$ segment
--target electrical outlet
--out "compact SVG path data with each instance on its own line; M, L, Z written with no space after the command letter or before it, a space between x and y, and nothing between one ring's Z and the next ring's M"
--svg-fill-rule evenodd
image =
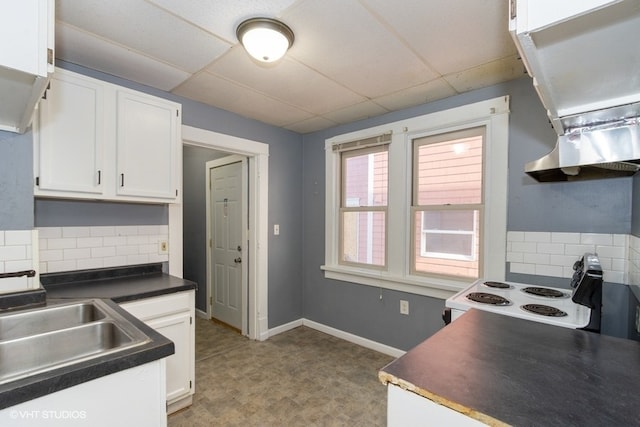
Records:
M279 224L274 224L274 235L278 236L280 233L280 228Z
M409 313L409 302L406 300L400 300L400 313L406 315L410 314Z
M161 254L168 254L168 241L164 240L162 240L159 242L158 253Z

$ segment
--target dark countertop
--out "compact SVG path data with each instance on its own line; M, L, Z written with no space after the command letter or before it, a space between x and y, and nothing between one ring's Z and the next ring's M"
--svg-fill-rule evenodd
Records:
M152 339L148 343L112 354L34 375L29 377L0 385L0 409L11 406L117 372L169 356L175 352L174 343L118 306L119 303L168 294L197 288L196 283L162 273L162 264L151 264L138 266L46 274L41 275L41 282L46 290L46 306L69 300L102 299L127 320Z
M175 351L174 343L121 308L114 302L107 300L103 301L110 306L128 321L149 337L150 341L144 344L114 353L26 377L0 385L0 409L2 409L80 384L95 379L172 355ZM49 301L47 305L55 305L55 301Z
M120 303L182 291L193 290L197 288L197 283L162 273L161 264L120 268L80 271L79 272L46 274L41 276L41 281L47 292L47 298L97 298L110 299L117 303Z
M640 342L595 334L590 332L568 329L472 309L458 319L381 370L379 374L381 382L395 384L490 425L541 426L623 426L640 425Z

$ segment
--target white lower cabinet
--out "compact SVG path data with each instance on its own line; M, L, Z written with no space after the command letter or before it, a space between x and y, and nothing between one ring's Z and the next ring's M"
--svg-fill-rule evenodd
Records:
M195 373L195 312L195 291L186 291L144 299L121 304L120 306L175 343L175 353L166 359L166 392L167 412L171 413L191 405L195 387L194 381Z
M111 374L65 389L0 410L0 426L36 427L47 426L84 426L101 427L124 426L151 427L163 427L167 425L167 416L165 410L165 359L160 359L155 361Z

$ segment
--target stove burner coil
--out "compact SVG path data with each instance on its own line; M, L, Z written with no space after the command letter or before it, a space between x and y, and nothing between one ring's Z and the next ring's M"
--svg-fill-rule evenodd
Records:
M549 317L563 317L567 316L567 313L554 307L544 305L536 304L526 304L521 306L521 309L532 313L541 315Z
M472 301L485 304L489 304L499 306L506 306L511 305L511 302L507 299L501 296L493 294L481 292L473 292L466 295L466 298Z
M487 281L483 282L483 285L488 287L500 289L510 289L511 287L510 285L502 282L490 281Z
M527 287L522 289L523 292L533 295L542 297L551 298L562 298L567 296L566 294L560 291L553 289L541 287Z

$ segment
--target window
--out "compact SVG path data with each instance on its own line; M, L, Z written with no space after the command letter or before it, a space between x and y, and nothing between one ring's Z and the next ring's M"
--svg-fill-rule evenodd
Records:
M326 229L324 274L327 278L445 298L481 276L504 280L505 271L508 122L508 96L493 99L337 136L326 141Z
M340 212L340 237L341 247L340 263L356 265L360 264L382 268L386 266L386 221L388 185L388 156L387 145L379 147L367 148L341 152L342 159L341 164L342 192Z
M478 279L481 271L478 256L481 245L480 224L483 208L483 154L484 126L459 131L414 138L412 142L413 146L413 193L412 198L413 226L415 239L413 245L414 251L412 271L418 274L429 274Z

